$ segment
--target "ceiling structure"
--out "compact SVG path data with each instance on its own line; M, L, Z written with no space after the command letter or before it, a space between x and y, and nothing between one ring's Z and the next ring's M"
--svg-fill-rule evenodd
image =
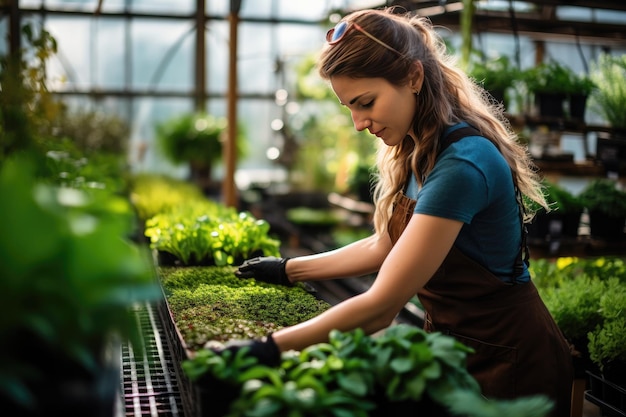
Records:
M563 1L559 0L501 1L475 0L476 9L473 20L473 32L515 33L539 40L553 40L578 38L580 42L591 44L600 44L608 47L615 46L626 47L626 0L577 0ZM400 6L410 11L417 11L421 14L429 17L436 24L453 29L458 29L464 1L459 0L392 0L385 4L389 6ZM582 21L559 16L561 11L568 8L587 9L590 19ZM609 20L597 15L606 16L608 10L615 12Z

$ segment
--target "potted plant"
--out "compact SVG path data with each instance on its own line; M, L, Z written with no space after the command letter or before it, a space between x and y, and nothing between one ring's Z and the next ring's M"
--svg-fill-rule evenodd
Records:
M624 137L626 132L626 54L618 56L606 54L602 54L596 60L591 62L591 69L590 76L597 88L594 89L590 97L590 108L607 121L610 126L619 131L620 136Z
M587 107L588 99L596 87L596 84L589 75L583 74L576 74L572 73L570 81L568 94L569 114L569 118L578 122L584 122Z
M589 392L590 400L599 405L605 415L612 415L614 410L623 410L626 403L626 288L623 281L617 278L611 278L606 283L606 290L600 301L600 312L604 321L588 334L590 358L597 367L599 371L589 371Z
M607 122L612 129L608 132L598 132L596 144L596 158L606 167L607 171L612 171L618 173L623 172L626 159L626 54L618 56L606 54L601 54L596 61L591 62L591 77L597 86L590 97L590 108Z
M590 358L597 366L604 378L626 388L626 286L617 278L612 278L606 281L606 290L599 301L600 313L604 321L588 334Z
M271 368L257 364L255 359L242 350L234 354L219 355L210 350L201 350L195 358L183 364L185 372L194 380L205 379L213 380L214 387L230 383L235 398L226 408L234 415L246 415L355 416L359 417L420 414L446 417L453 416L480 417L493 415L546 416L552 403L544 397L528 397L505 401L488 400L481 395L479 386L465 368L465 357L471 350L451 337L440 333L428 333L414 326L400 324L388 328L377 337L368 336L360 329L350 332L331 331L328 343L314 344L300 352L291 351L283 353L280 368Z
M213 168L222 158L222 144L227 124L226 119L202 112L186 113L174 117L156 126L157 140L165 156L174 164L188 163L190 167L190 176L193 181L198 184L203 191L208 192L214 187L212 180ZM244 153L245 146L243 142L243 134L238 137L236 148L240 156Z
M502 103L507 107L508 99L507 92L513 85L515 80L519 79L520 72L517 68L513 67L508 56L501 56L492 59L473 61L470 67L469 74L491 94L496 101Z
M539 116L550 118L563 118L565 115L565 102L571 90L572 80L577 76L571 69L555 61L550 61L538 65L522 72L522 79L529 92L534 94L535 103Z
M617 181L605 178L601 178L590 181L585 187L579 196L587 209L589 214L590 231L592 236L605 239L611 241L620 241L624 239L624 227L626 220L626 193L618 188L619 185Z
M565 236L575 238L578 236L578 230L584 206L581 200L567 189L553 182L544 179L543 184L546 199L550 206L550 211L546 212L543 208L531 203L531 206L536 212L533 222L529 225L528 230L530 235L543 239Z

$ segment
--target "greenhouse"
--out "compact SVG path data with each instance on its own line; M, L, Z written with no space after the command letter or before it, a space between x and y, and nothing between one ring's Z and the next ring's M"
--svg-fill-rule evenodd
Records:
M0 219L0 302L6 310L0 323L0 410L6 416L157 417L313 416L626 417L626 4L621 0L396 0L0 0Z

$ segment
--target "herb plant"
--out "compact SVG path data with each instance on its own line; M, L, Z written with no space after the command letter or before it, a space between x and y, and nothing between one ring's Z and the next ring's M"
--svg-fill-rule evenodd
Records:
M608 122L613 127L617 129L626 129L626 55L615 56L608 54L601 54L597 60L591 63L591 77L597 86L591 96L591 108Z
M172 254L184 265L233 265L255 255L278 256L279 241L269 237L269 223L257 219L248 212L242 212L208 201L192 201L172 212L159 214L146 221L145 235L150 238L151 249Z
M415 326L397 325L388 329L380 336L368 336L360 329L350 332L331 331L328 342L313 345L299 352L291 351L282 354L282 363L279 368L253 367L241 357L236 360L243 366L238 370L225 366L225 361L233 361L232 355L219 359L220 354L207 350L183 364L186 373L197 380L207 373L218 379L239 383L238 396L231 404L229 416L266 416L287 415L310 416L367 416L379 406L382 398L392 403L408 399L414 402L411 411L420 413L420 401L428 397L440 406L455 415L483 417L501 415L535 417L546 416L552 405L548 399L539 396L518 399L514 401L490 401L481 396L477 383L465 370L465 356L470 350L450 337L439 333L428 334ZM452 401L463 399L463 407L455 406Z
M606 290L600 300L599 307L599 312L603 319L603 323L599 325L592 331L588 334L589 342L589 352L591 360L603 371L614 363L621 362L626 366L626 288L623 283L617 278L612 278L607 281Z
M626 217L626 192L619 189L617 181L605 178L599 178L588 183L582 191L579 197L590 212L599 212L604 214L609 217Z

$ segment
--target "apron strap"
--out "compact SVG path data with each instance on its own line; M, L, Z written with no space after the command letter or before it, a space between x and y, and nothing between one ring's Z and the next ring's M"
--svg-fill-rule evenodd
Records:
M515 283L515 279L524 272L524 266L528 267L529 263L530 252L527 241L527 228L524 222L526 211L523 201L522 194L516 183L514 183L516 198L519 209L519 213L521 229L521 244L513 269L511 276L512 278L512 283ZM465 126L452 131L451 133L444 137L440 144L438 155L442 153L447 147L467 136L482 136L480 132L475 128L471 126Z

